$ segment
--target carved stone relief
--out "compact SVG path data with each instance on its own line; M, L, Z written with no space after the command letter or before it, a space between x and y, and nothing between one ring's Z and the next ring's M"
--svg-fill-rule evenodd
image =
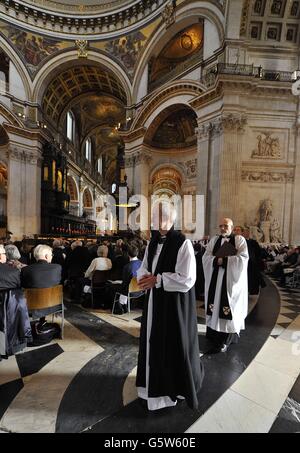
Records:
M195 178L197 175L197 159L193 159L186 162L185 163L186 170L186 174L188 178Z
M252 150L251 158L277 159L281 159L282 156L281 151L281 147L279 141L279 137L271 137L272 133L268 132L263 132L256 137L257 141L256 149Z
M166 27L167 28L175 22L175 8L173 4L173 2L169 2L165 7L162 12L161 15Z
M282 241L281 227L278 218L274 216L273 201L270 199L265 199L260 201L255 220L249 225L250 233L251 237L256 240L262 243L281 243Z
M277 171L270 171L252 170L242 170L242 180L248 182L271 183L290 183L294 181L294 171L287 171L283 172Z

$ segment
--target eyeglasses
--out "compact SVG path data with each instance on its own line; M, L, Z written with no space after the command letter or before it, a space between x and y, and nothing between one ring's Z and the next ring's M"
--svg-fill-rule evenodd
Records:
M6 253L4 252L2 253L0 253L0 255L6 255Z
M227 224L223 224L219 225L220 228L225 227L223 228L227 228L231 225Z

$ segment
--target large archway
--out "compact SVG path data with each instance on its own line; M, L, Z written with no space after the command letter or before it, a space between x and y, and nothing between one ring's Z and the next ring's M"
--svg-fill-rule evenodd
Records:
M70 202L69 206L70 214L77 216L79 215L79 194L76 182L75 181L74 177L73 177L69 175L67 177L67 191L70 196Z
M92 194L89 188L88 187L83 191L82 200L83 212L83 216L87 218L88 219L93 219L94 207L93 199Z

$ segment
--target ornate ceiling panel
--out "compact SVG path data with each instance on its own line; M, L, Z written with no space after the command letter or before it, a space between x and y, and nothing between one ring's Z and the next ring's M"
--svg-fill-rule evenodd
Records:
M77 102L72 105L72 110L77 118L80 120L82 138L87 135L92 131L95 132L101 137L103 144L111 144L119 141L119 138L115 128L125 121L125 109L123 104L116 99L106 95L88 95L83 97ZM101 132L97 129L101 127Z
M126 95L124 90L120 83L114 75L98 67L90 66L75 66L59 74L49 85L45 93L43 100L43 110L46 116L56 122L59 120L60 116L67 105L78 96L85 93L89 94L94 93L111 95L117 98L126 105Z
M298 46L300 42L300 0L244 0L243 15L241 29L241 36L246 35L253 41L260 41L272 45L279 43L286 46Z

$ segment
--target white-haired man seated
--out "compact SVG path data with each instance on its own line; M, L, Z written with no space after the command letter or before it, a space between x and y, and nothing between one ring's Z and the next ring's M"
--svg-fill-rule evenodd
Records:
M34 257L37 263L24 267L21 271L21 286L25 288L49 288L57 285L61 283L61 275L62 269L59 264L51 264L52 258L52 248L47 245L39 244L34 250Z

